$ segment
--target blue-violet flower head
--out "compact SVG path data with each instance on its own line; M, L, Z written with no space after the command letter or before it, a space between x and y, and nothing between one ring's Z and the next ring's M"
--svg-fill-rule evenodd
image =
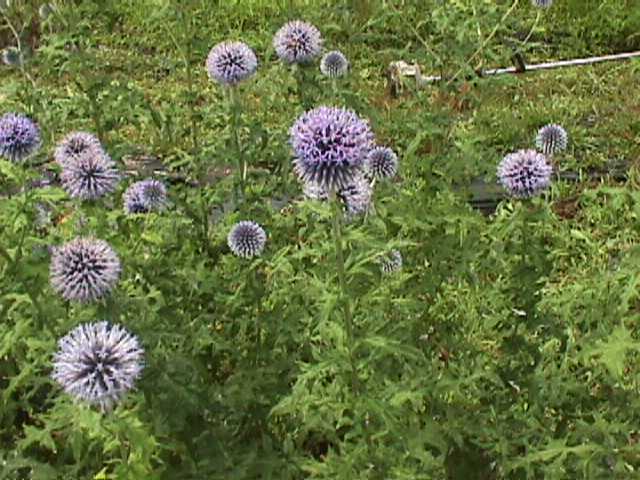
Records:
M543 8L548 8L553 4L553 0L531 0L532 5L536 7Z
M280 28L273 37L273 45L279 58L285 62L291 64L307 64L311 62L320 54L323 42L320 31L313 25L307 22L296 20L287 23Z
M550 185L552 169L544 155L532 149L528 149L509 154L502 160L497 169L497 174L499 181L508 191L513 197L520 198L528 198L536 195L546 188Z
M211 79L225 86L234 86L253 75L256 72L258 64L256 55L248 45L239 41L226 41L218 44L212 48L208 55L206 62L206 68Z
M113 191L115 189L120 177L115 167L115 164L105 152L89 149L66 162L61 173L61 183L66 192L73 198L78 198L84 200L93 200Z
M394 249L389 252L389 254L380 259L380 269L383 275L389 275L397 272L402 269L403 261L401 253L397 250Z
M89 150L94 155L98 155L105 152L98 138L94 135L87 132L78 131L67 134L56 146L54 153L54 159L59 165L63 167L68 163L73 161Z
M371 205L371 201L373 193L373 189L369 181L361 173L354 176L348 184L337 192L339 198L343 201L346 212L346 218L350 220L359 215L369 212Z
M0 157L4 157L9 160L15 163L21 162L38 150L41 144L40 131L37 125L30 119L24 115L8 113L0 117Z
M123 194L124 206L125 212L129 214L146 213L163 210L167 204L167 193L165 185L160 181L153 179L147 179L131 184Z
M50 281L54 290L67 300L82 303L88 303L102 298L109 294L116 284L119 278L121 270L121 264L118 256L108 243L99 239L79 237L59 247L55 248L50 267Z
M101 322L89 323L79 325L58 341L58 351L54 356L52 378L74 399L98 406L103 412L111 410L133 387L143 368L143 351L137 338L120 325Z
M398 166L398 159L396 154L391 148L379 146L372 149L367 156L365 163L365 174L370 178L379 180L393 177L397 174Z
M252 221L241 221L234 225L228 235L227 239L228 245L233 253L238 256L246 258L250 258L255 256L259 256L262 252L266 243L267 237L263 228L258 224Z
M343 53L339 51L330 51L323 56L320 63L320 69L322 74L330 78L335 78L344 76L348 72L349 66L349 62Z
M335 107L320 106L301 115L290 129L290 140L295 156L295 171L303 182L314 182L329 190L335 190L345 187L362 168L365 159L373 145L374 137L368 123L351 110Z
M538 149L547 156L566 150L568 143L568 135L565 129L561 126L557 124L550 124L545 126L544 126L538 131L535 142Z

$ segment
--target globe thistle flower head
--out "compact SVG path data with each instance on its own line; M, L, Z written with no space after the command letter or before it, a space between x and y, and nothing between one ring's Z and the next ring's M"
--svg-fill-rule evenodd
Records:
M3 63L9 66L20 67L24 62L24 58L20 50L14 47L6 47L2 52L2 59Z
M206 68L211 79L225 86L234 86L253 75L256 71L258 65L256 56L252 49L245 43L238 41L226 41L218 44L212 48L208 55L206 62Z
M359 215L367 213L371 205L373 190L369 181L365 178L363 174L357 174L345 187L340 189L337 193L339 198L343 201L347 219L350 220Z
M373 145L374 137L367 121L362 119L353 111L336 107L320 106L301 115L290 129L290 141L296 158L294 162L296 172L303 182L314 182L329 190L337 190L346 186L363 165L366 156Z
M323 56L320 63L320 69L322 74L330 78L335 78L344 76L348 72L349 66L349 62L343 53L339 51L330 51Z
M119 257L106 241L97 239L79 237L55 249L52 258L50 268L50 282L54 290L67 300L82 303L88 303L103 298L113 289L119 278L121 267Z
M497 169L497 174L499 181L508 191L514 198L529 198L535 196L550 185L552 169L544 155L532 149L528 149L509 154L502 160Z
M167 193L166 188L162 182L154 179L147 179L142 181L136 182L129 186L123 195L125 212L129 214L143 213L147 213L164 209L167 203Z
M255 256L259 256L262 252L266 243L267 237L263 228L258 224L252 221L241 221L234 225L228 235L227 240L228 245L233 253L237 256L245 258L250 258Z
M568 135L564 128L557 124L548 124L540 129L537 134L535 142L538 149L546 155L551 155L566 150L568 143Z
M0 157L4 157L9 160L15 163L21 162L38 150L41 144L40 131L37 125L27 117L23 115L11 113L8 113L0 117Z
M403 261L400 251L394 249L389 252L389 254L384 257L380 261L380 269L383 275L389 275L397 272L402 269Z
M367 156L364 167L366 175L370 178L379 180L393 177L397 174L398 166L398 159L396 154L391 148L379 146L372 149Z
M553 0L531 0L532 5L536 7L543 8L549 8L553 4Z
M72 198L76 198L84 200L93 200L112 192L115 188L120 178L114 163L105 152L92 149L88 149L74 157L70 157L68 162L65 163L61 175L61 182L64 189Z
M311 200L320 201L327 201L329 198L329 193L327 189L318 184L314 182L305 182L303 186L303 193L306 198Z
M323 42L320 31L313 24L298 20L294 20L283 25L275 34L273 40L273 45L278 56L281 60L289 64L307 64L311 62L320 54Z
M54 159L59 165L63 167L67 164L73 161L89 150L93 155L97 155L104 153L102 145L96 136L87 132L78 131L67 134L57 145L54 152Z
M143 358L144 352L135 336L119 325L102 321L94 323L82 324L72 330L58 341L58 351L54 356L52 378L63 388L65 392L77 400L99 406L103 412L111 410L124 395L132 389L143 368Z

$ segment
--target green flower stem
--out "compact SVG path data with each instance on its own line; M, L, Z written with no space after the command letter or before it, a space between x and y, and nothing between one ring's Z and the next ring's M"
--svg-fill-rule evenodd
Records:
M344 319L346 335L346 340L351 368L351 385L354 392L359 391L356 366L353 351L354 338L353 321L350 296L346 292L347 288L345 270L342 234L342 211L340 203L336 195L335 191L331 190L330 196L333 212L333 230L336 253L336 260L340 291L339 297L344 309Z
M231 128L234 147L237 171L237 179L236 194L239 194L240 198L244 196L245 188L245 182L247 174L247 165L244 156L240 139L240 119L241 108L240 99L235 87L227 87L228 99L228 104L230 112Z

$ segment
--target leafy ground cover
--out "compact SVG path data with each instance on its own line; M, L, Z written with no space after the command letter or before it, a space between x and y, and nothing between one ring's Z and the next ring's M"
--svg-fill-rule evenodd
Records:
M24 163L0 159L0 424L0 479L264 478L431 479L635 478L640 468L638 419L639 217L640 100L638 60L494 78L475 78L477 68L509 65L515 52L532 62L640 50L640 10L634 0L557 0L547 9L525 1L257 1L63 1L51 3L0 0L2 44L14 55L1 66L0 113L24 113L41 127L42 148ZM377 182L370 211L341 225L337 203L306 200L293 169L289 130L303 112L319 105L344 105L369 120L378 144L390 146L400 158L397 177ZM124 326L144 349L144 367L132 390L105 412L65 393L51 374L59 340L79 325L104 321ZM496 168L506 154L533 146L537 130L547 123L559 123L569 132L569 149L553 157L552 185L540 196L524 200L504 198L488 217L468 205L479 192L507 196L496 180ZM57 248L75 238L91 236L106 241L122 261L119 280L110 294L93 303L68 302L52 284L50 268ZM92 201L71 198L60 182L62 168L53 160L56 143L73 130L95 133L123 177L113 192ZM348 76L334 80L322 76L317 63L293 70L278 59L271 38L285 22L301 18L319 27L326 50L340 49L351 62ZM257 73L231 91L209 79L204 63L212 46L228 39L245 41L258 55ZM132 214L123 207L123 194L132 183L152 176L163 182L169 195L159 212ZM386 66L400 58L452 80L417 90L409 81L400 96L390 96ZM244 220L256 221L267 233L263 252L250 259L235 256L226 239L233 226ZM380 267L393 249L401 252L402 268ZM245 186L238 194L243 160L247 165Z

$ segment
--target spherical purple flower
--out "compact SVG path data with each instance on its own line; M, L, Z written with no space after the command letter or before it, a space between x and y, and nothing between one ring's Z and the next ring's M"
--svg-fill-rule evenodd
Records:
M19 67L24 64L24 57L21 51L14 47L8 47L2 51L2 60L5 65Z
M94 155L98 155L104 152L101 144L97 137L90 133L78 131L67 134L57 145L54 152L54 158L57 163L63 167L68 163L76 159L84 153L90 151Z
M517 198L528 198L536 195L541 191L549 186L552 171L552 167L549 165L545 156L533 150L520 150L505 156L499 165L497 170L497 174L499 181L509 192L513 196Z
M353 111L341 108L321 106L307 112L300 116L290 130L290 141L296 157L294 161L296 172L303 181L317 183L330 191L345 187L361 168L366 157L373 145L374 136L367 121L362 119Z
M349 62L342 52L338 51L330 51L323 56L320 63L320 69L323 75L332 78L342 77L346 74L349 68Z
M120 177L115 167L115 164L105 152L89 149L74 157L69 157L69 161L65 163L61 176L62 186L72 198L78 198L84 200L93 200L113 191L115 189Z
M538 131L535 142L538 149L546 155L551 155L566 150L568 143L568 135L564 128L557 124L550 124L543 127Z
M144 213L161 210L167 205L167 195L166 188L162 182L154 179L147 179L142 181L136 182L129 186L123 195L125 212L129 214Z
M243 42L235 41L225 41L214 46L209 53L206 62L206 68L211 79L228 86L234 86L243 80L253 75L257 69L257 59L255 54L251 48Z
M396 154L391 148L378 146L372 149L367 156L364 167L366 175L370 178L375 179L393 178L396 174L398 169L398 159Z
M394 249L389 252L389 254L380 259L380 269L383 275L388 275L392 274L401 270L403 264L403 260L400 252Z
M121 326L103 321L95 323L82 324L72 330L58 341L59 351L54 355L52 378L70 395L76 399L94 405L98 405L103 412L111 409L133 387L143 368L143 351L137 338Z
M121 270L120 260L114 250L105 241L92 238L77 238L55 249L50 266L50 281L54 290L67 300L86 303L105 297L113 288L118 281Z
M373 190L368 180L361 174L356 174L348 184L337 192L339 198L343 201L346 211L347 219L352 219L357 216L368 212L371 205Z
M39 129L35 123L24 115L8 113L0 117L0 157L4 157L11 161L16 163L24 160L39 149L41 142Z
M372 186L362 173L357 173L345 186L337 190L336 194L338 198L342 203L348 220L350 220L357 216L368 212L371 206L373 191ZM318 201L329 201L329 191L324 187L314 182L306 182L303 188L303 192L306 198Z
M273 45L279 58L285 62L291 64L306 64L312 62L321 52L323 41L319 30L312 24L298 20L287 23L280 28L273 37Z
M260 225L252 221L241 221L234 225L227 238L228 245L233 253L238 256L246 258L250 258L261 254L266 243L267 237L265 232Z

